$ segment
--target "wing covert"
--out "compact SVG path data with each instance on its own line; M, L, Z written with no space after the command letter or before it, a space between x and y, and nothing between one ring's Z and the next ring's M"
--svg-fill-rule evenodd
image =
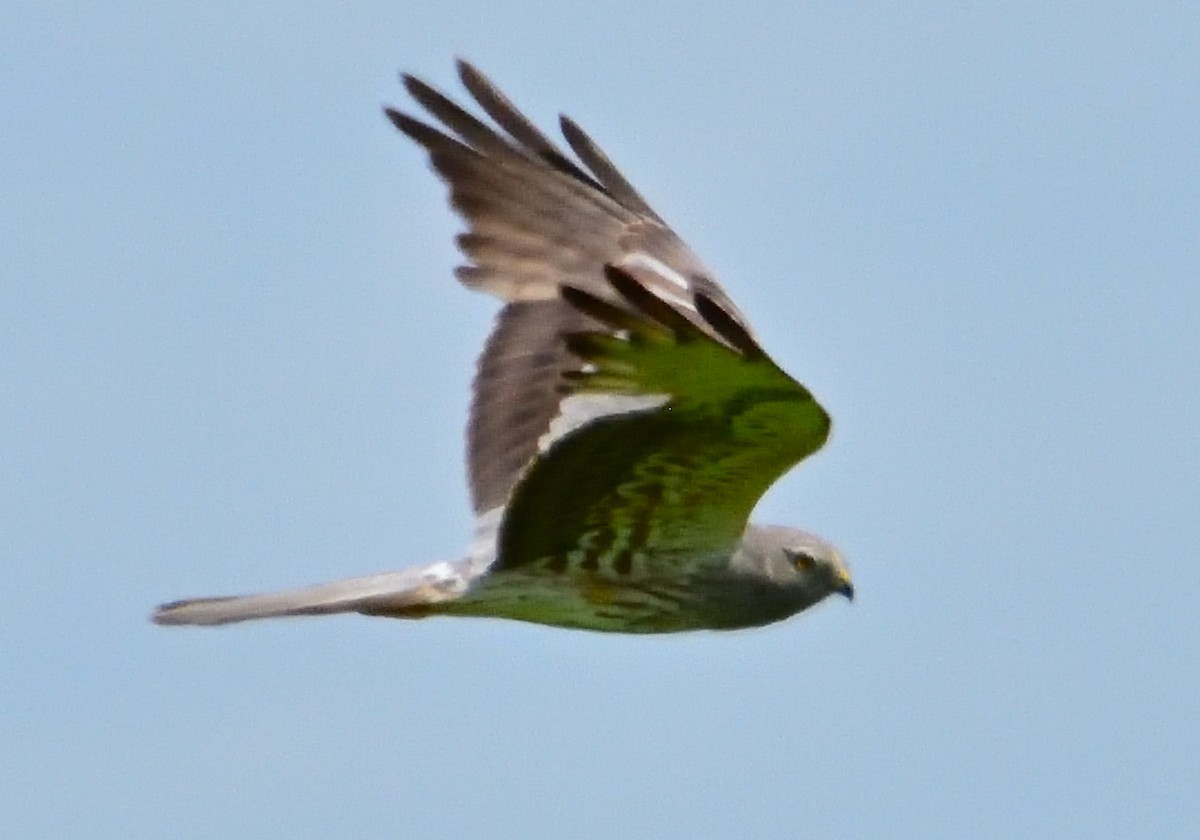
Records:
M783 372L739 326L712 302L695 301L695 311L707 320L709 329L700 329L683 312L650 292L636 273L608 265L605 276L622 305L567 286L562 298L602 327L565 336L566 345L584 364L566 375L570 394L664 395L666 400L657 407L599 418L559 439L532 464L513 492L500 533L499 565L509 568L527 563L607 564L616 571L638 563L671 562L707 557L722 564L740 539L753 506L777 478L824 443L831 427L828 415L805 388Z

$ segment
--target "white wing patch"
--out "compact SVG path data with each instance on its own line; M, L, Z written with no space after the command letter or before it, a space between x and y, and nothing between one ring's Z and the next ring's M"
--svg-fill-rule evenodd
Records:
M660 407L669 400L669 396L664 394L637 395L576 393L567 397L560 403L559 413L551 422L547 430L538 440L538 453L542 454L561 438L573 431L601 417L630 413Z
M695 312L692 284L686 277L661 260L643 252L637 251L629 254L617 265L629 272L639 279L645 281L648 273L661 282L645 282L646 287L663 300L674 305ZM682 294L676 293L671 287L677 288Z
M476 517L473 535L466 557L472 579L482 573L494 563L496 557L498 532L505 512L505 506L500 505L483 512Z
M683 275L659 259L643 252L637 251L629 254L619 265L624 268L642 268L650 271L676 285L684 292L691 293L691 285Z

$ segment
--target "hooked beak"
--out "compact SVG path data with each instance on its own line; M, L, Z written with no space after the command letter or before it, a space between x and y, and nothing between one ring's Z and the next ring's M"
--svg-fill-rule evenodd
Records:
M853 584L848 579L839 587L835 591L839 594L845 597L849 601L853 602L855 593Z

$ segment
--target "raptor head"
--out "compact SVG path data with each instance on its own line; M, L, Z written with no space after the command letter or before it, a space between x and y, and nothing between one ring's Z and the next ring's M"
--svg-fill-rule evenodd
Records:
M835 593L853 601L854 587L849 570L840 553L831 543L809 532L790 527L750 524L744 534L741 549L734 558L734 566L768 578L775 584L801 595L804 602L801 609Z

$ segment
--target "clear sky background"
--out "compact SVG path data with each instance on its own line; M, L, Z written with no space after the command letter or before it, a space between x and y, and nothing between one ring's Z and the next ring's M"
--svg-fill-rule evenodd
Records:
M489 3L385 3L5 4L0 41L0 811L7 837L817 838L1193 837L1200 819L1200 6L1194 3L925 4ZM473 362L496 306L452 282L454 218L421 154L383 119L379 106L406 102L395 73L408 69L456 94L452 57L468 56L545 126L563 109L585 126L719 275L777 359L813 389L836 418L830 446L773 488L757 518L808 526L844 547L860 594L762 631L655 638L602 636L494 621L300 620L213 630L154 628L146 617L160 600L295 585L459 555L470 532L460 448Z

